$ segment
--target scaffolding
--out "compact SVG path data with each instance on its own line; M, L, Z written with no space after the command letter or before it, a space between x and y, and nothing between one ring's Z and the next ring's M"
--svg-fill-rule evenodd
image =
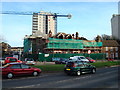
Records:
M60 39L50 38L48 39L49 41L47 45L47 48L52 49L52 48L59 49L82 49L86 47L101 47L102 46L102 42L91 42L86 40L82 40L68 39Z

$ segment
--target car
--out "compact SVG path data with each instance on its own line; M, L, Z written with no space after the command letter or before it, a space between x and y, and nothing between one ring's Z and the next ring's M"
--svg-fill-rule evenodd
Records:
M52 60L53 62L58 61L61 59L57 57L53 57Z
M72 61L72 60L66 63L68 64L65 65L64 72L68 75L78 75L79 76L84 73L95 73L96 71L96 67L91 65L92 64L84 62L78 61Z
M97 62L95 60L89 57L86 57L89 61L91 63Z
M55 64L66 64L69 60L66 58L60 58L60 60L56 61L55 60Z
M15 62L22 63L22 61L17 59L18 58L12 57L6 57L5 60L4 64Z
M23 63L9 63L5 65L2 67L2 76L5 77L9 78L10 79L14 77L15 76L26 75L30 75L37 76L42 72L41 69L32 67Z
M72 60L73 60L85 62L89 62L90 61L83 56L74 56L69 58Z
M25 58L25 61L22 62L29 65L35 65L36 63L34 59L32 58Z

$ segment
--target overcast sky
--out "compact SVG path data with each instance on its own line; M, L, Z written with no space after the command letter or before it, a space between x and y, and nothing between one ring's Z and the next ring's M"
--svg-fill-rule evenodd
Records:
M58 17L57 32L63 32L68 34L72 34L76 32L80 32L79 33L80 38L82 36L88 39L89 40L93 40L97 35L108 34L106 35L111 35L111 19L113 14L117 14L118 12L118 2L2 2L2 11L7 11L24 12L28 12L30 11L35 12L44 11L49 12L58 13L63 15L72 14L72 18L70 19L69 19L65 17ZM11 46L23 46L23 39L25 35L29 35L32 34L32 15L2 15L2 33L4 37Z

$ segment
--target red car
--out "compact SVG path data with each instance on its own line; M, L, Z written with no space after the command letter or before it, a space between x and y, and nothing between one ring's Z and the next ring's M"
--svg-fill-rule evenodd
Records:
M41 73L41 69L32 67L28 65L21 63L9 63L5 65L2 67L2 74L3 78L4 76L10 79L11 78L15 77L13 76L22 75L30 75L37 76Z
M89 57L86 57L89 61L91 63L97 62L95 60Z
M6 57L5 60L4 64L10 63L13 62L17 62L21 63L23 62L14 57Z

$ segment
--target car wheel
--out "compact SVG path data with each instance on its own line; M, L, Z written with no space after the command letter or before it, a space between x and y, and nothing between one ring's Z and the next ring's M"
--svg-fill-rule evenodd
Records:
M40 74L36 71L34 71L33 74L33 76L38 76Z
M95 69L92 69L92 72L93 74L97 72L96 71Z
M79 72L78 70L76 73L77 76L80 76L81 74L80 70Z
M11 77L12 79L14 75L12 73L8 73L7 76L7 78L11 79Z

